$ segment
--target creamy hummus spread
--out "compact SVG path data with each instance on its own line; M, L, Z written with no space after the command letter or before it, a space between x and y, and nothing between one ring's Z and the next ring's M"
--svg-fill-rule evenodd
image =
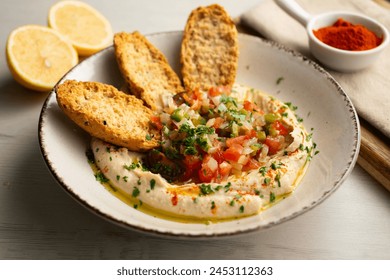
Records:
M159 211L175 216L211 220L220 220L247 216L256 214L276 202L280 198L292 192L303 175L314 149L310 134L304 129L302 122L295 114L295 107L288 103L284 103L257 90L239 85L235 85L231 91L230 96L240 101L248 100L257 106L263 115L272 114L277 115L281 123L288 128L288 133L285 137L285 144L278 150L261 154L263 150L269 151L270 147L263 143L255 147L255 168L230 173L221 179L212 179L208 182L189 180L183 182L173 181L150 171L145 165L145 154L131 151L125 148L115 146L95 138L92 139L91 146L97 166L109 183L123 194L141 203L137 205L147 205ZM227 160L227 164L234 166L232 171L237 164Z

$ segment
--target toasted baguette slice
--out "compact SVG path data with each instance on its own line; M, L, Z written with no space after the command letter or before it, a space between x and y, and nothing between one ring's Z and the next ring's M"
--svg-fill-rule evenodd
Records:
M182 73L184 85L187 91L197 89L207 90L211 87L216 86L232 86L235 80L238 61L238 45L237 30L233 21L227 13L221 6L215 4L205 7L200 7L192 11L187 21L182 39L181 54Z
M155 111L161 111L163 105L161 97L162 93L170 92L172 95L184 91L179 78L170 66L165 56L142 35L138 32L129 33L121 32L114 35L114 45L116 58L121 72L128 85L131 92L143 100L148 107Z
M72 80L68 80L56 87L56 93L57 101L60 107L69 118L91 135L107 142L136 151L142 151L149 150L158 146L161 134L150 125L150 118L153 114L152 110L143 105L143 102L134 96L123 93L112 86L96 82L81 82Z

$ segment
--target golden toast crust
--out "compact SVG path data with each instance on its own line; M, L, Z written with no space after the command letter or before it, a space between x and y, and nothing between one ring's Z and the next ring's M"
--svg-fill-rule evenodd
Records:
M107 142L136 151L143 151L152 149L159 146L159 141L161 137L159 131L153 128L150 123L150 118L153 114L152 110L142 104L144 103L134 96L123 93L112 86L96 82L84 82L68 80L57 86L55 90L58 104L65 114L79 126L91 135Z
M170 66L165 56L142 35L138 32L128 33L122 32L114 35L114 45L116 58L121 72L129 87L131 93L143 100L147 106L154 110L160 111L163 106L161 96L162 92L169 92L173 94L185 91L179 78Z
M221 6L216 4L205 7L200 7L192 11L187 21L183 36L180 59L182 66L182 73L184 85L187 91L197 89L207 90L211 87L216 86L232 86L235 80L239 54L238 47L237 30L233 21L227 13Z

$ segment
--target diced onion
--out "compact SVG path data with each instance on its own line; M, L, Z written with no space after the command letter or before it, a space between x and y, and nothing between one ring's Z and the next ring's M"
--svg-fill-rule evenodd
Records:
M212 154L218 151L219 147L213 147L215 146L211 147L210 147L207 152L210 154Z
M250 139L246 141L245 141L244 145L245 147L249 147L257 143L257 139L256 138L252 138Z
M169 114L167 113L161 113L160 116L160 121L164 124L166 124L170 122L170 118L171 119Z
M222 95L218 95L210 98L215 105L218 106L220 104L221 96Z
M247 155L252 153L253 149L250 147L245 147L242 152L243 155Z
M202 106L208 108L210 105L209 99L205 98L207 99L203 99L202 102Z
M164 94L162 97L163 102L164 106L164 110L165 112L171 114L176 108L177 110L177 106L173 99L173 97L172 95L168 95Z
M241 155L238 160L237 162L240 164L244 165L248 163L249 159L249 156L247 155Z
M242 128L247 129L245 130L249 130L253 129L253 127L249 122L245 121L243 121L242 124Z
M207 163L208 168L212 171L216 171L218 167L218 163L214 158L210 157Z
M214 118L212 118L207 121L206 126L211 127L215 124L215 120L217 119Z
M241 164L232 162L231 164L232 166L232 170L233 174L239 174L241 171L243 167L243 165Z
M223 122L219 127L220 129L224 129L228 127L229 125L229 123L227 122Z
M260 161L264 159L265 159L268 154L269 148L266 144L264 144L259 155L259 159Z
M172 144L171 140L167 139L162 143L163 148L169 148Z
M226 112L228 108L226 107L224 103L222 103L217 107L218 111L222 112Z
M190 107L186 104L184 103L182 104L178 107L184 111L184 112L188 112L190 109Z

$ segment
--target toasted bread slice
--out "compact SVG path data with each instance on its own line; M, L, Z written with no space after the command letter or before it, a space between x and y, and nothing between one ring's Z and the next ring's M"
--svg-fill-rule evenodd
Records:
M96 82L84 82L68 80L57 86L55 90L58 104L67 116L91 135L110 143L136 151L142 151L149 150L158 146L161 137L159 131L154 129L150 124L150 118L153 114L152 110L142 104L144 103L134 96L123 93L112 86Z
M207 90L211 87L216 86L232 86L235 80L237 68L239 51L238 46L237 30L233 21L227 13L221 6L216 4L205 7L200 7L192 11L187 21L182 39L181 54L182 73L184 85L187 91L198 89Z
M146 105L155 111L161 111L163 105L161 97L162 93L168 92L174 94L185 91L179 78L170 66L165 56L142 35L138 32L128 33L122 32L114 35L114 45L116 58L121 72L128 85L131 92L144 101Z

